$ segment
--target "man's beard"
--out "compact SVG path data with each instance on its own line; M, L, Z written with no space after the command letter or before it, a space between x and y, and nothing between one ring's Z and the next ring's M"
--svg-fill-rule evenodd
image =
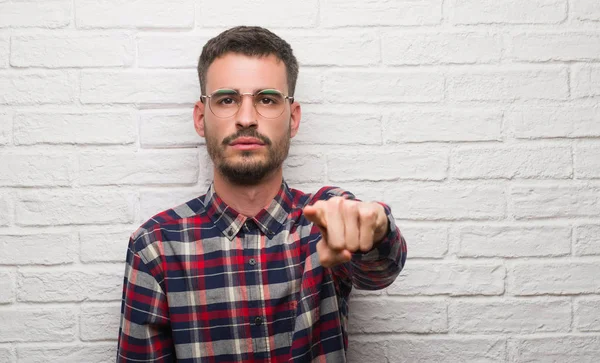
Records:
M259 184L263 179L281 166L287 157L290 145L291 131L289 128L287 135L280 140L273 142L267 137L258 133L255 129L246 128L240 130L234 134L226 137L220 144L218 140L207 133L205 134L207 147L208 152L216 168L227 180L233 184L246 186ZM240 137L252 137L261 140L267 149L267 160L253 160L256 152L252 151L241 151L242 159L240 162L232 162L227 160L224 156L225 150L231 142Z

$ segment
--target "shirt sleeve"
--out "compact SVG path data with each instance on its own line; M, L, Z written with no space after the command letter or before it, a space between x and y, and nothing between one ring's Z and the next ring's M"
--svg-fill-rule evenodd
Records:
M117 362L175 362L175 356L171 334L168 313L168 306L166 296L156 277L156 267L152 268L146 259L146 262L141 255L135 251L133 240L130 239L126 262L121 313L121 322L119 332Z
M405 264L407 252L407 247L406 242L395 222L389 206L380 202L384 209L388 220L389 232L372 250L364 253L354 253L351 260L347 263L338 265L333 268L332 272L338 284L341 283L347 287L353 286L358 289L369 290L375 290L382 289L392 284L403 268ZM351 193L339 188L331 188L319 199L328 199L334 196L341 196L350 199L356 200L355 196Z

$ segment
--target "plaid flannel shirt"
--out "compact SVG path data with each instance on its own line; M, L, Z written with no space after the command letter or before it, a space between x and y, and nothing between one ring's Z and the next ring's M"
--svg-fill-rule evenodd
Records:
M212 185L206 194L151 218L131 236L127 253L117 357L118 362L346 362L348 299L352 287L371 290L384 288L392 283L405 264L406 244L396 225L388 207L384 205L390 228L389 234L371 252L354 254L351 261L330 269L320 266L316 248L320 235L319 229L303 216L302 210L306 205L335 196L354 197L351 193L332 187L324 187L312 196L290 188L283 182L280 191L268 206L252 218L245 217L226 205L215 192Z

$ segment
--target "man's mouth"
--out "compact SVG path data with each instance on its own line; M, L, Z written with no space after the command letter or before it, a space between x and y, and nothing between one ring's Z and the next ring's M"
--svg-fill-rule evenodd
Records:
M260 148L265 146L265 144L259 139L251 137L239 137L231 142L229 145L230 146L236 149L241 150L252 150Z

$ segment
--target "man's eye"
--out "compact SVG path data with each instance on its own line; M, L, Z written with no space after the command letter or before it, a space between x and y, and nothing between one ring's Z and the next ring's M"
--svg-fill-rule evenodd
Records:
M225 98L221 98L218 102L220 104L227 105L231 105L236 103L235 99L234 99L230 97L223 97Z
M259 103L263 105L273 105L277 104L276 100L272 99L274 98L266 97L262 97L259 99Z

